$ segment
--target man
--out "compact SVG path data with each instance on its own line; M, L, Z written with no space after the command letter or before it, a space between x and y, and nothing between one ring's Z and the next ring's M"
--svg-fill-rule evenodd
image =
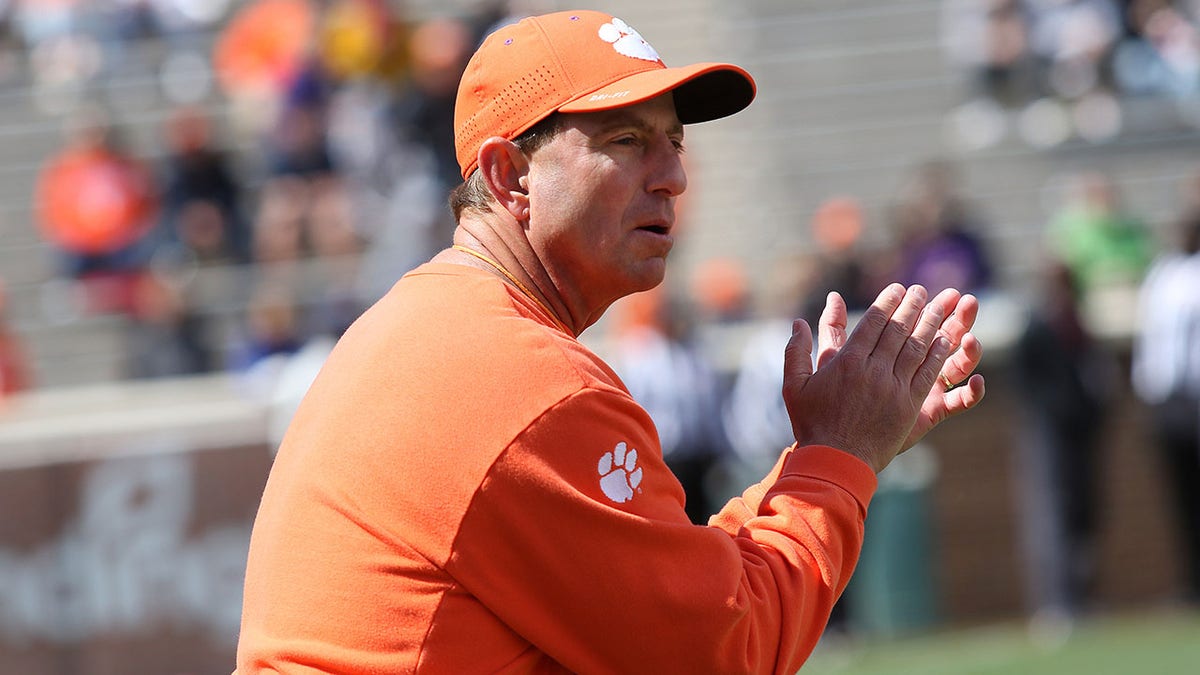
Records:
M456 148L466 183L450 198L458 219L453 246L407 276L345 334L295 416L269 478L250 546L238 672L621 673L794 672L809 654L854 567L876 472L945 417L975 406L983 394L982 377L971 375L982 350L969 332L978 303L951 290L928 302L923 289L891 286L847 337L845 304L833 293L820 326L822 348L813 373L811 332L801 321L788 348L784 391L797 440L765 480L725 506L706 526L691 525L684 511L682 490L663 461L655 428L609 367L575 339L617 298L660 284L673 242L674 202L687 185L680 159L683 125L732 114L750 104L755 86L745 70L722 63L667 69L637 32L611 16L581 11L538 16L498 30L477 51L463 76L456 108Z
M1150 422L1160 454L1176 524L1180 552L1184 602L1200 608L1200 300L1195 292L1200 285L1200 196L1198 192L1192 206L1184 211L1177 224L1177 242L1156 256L1139 290L1137 330L1132 357L1132 384L1137 397L1148 406ZM1194 187L1200 192L1200 180Z

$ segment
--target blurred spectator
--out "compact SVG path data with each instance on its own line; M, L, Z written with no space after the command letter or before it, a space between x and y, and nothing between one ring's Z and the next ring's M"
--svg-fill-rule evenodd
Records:
M1029 52L1029 33L1028 18L1021 0L945 0L941 30L943 46L954 64L969 72L974 94L985 96L1008 106L1022 105L1032 98L1036 90L1031 58Z
M312 39L316 18L312 4L306 0L253 0L240 7L221 32L214 46L214 60L219 81L227 95L234 97L248 96L269 98L284 87L293 77Z
M369 77L387 79L396 77L407 68L407 30L394 11L393 3L382 0L333 0L326 4L319 21L317 31L317 48L322 69L335 80L342 83Z
M838 196L827 199L818 207L811 222L812 238L816 250L809 267L814 273L801 293L799 304L793 312L815 327L825 304L829 292L838 291L846 302L847 308L851 313L866 309L888 280L872 278L857 247L865 225L865 219L861 205L852 197Z
M1064 202L1049 224L1049 243L1052 252L1066 263L1079 282L1084 295L1101 288L1137 285L1154 254L1155 246L1152 236L1142 221L1129 213L1122 207L1114 184L1108 176L1099 172L1085 172L1075 177L1068 188Z
M380 298L403 274L430 257L448 242L453 223L445 202L446 188L435 175L433 155L426 147L403 138L403 132L391 122L391 88L387 83L360 81L344 87L336 96L331 119L332 148L351 201L351 212L355 229L363 241L364 257L358 285L363 297Z
M992 268L989 254L977 232L981 225L960 194L954 168L947 162L937 160L924 163L911 175L893 214L893 224L898 234L897 255L895 278L887 281L898 281L906 285L920 284L926 287L932 296L944 289L954 287L965 293L977 294L990 290L992 282Z
M157 30L168 37L184 36L201 31L213 30L226 15L230 7L238 3L232 0L141 0L147 7Z
M1154 436L1160 448L1165 476L1170 488L1183 556L1186 600L1200 606L1200 291L1200 198L1192 203L1179 222L1179 243L1156 257L1141 287L1132 365L1133 384L1136 394L1149 406ZM1200 197L1200 180L1196 180L1196 197Z
M299 260L304 254L305 246L304 241L309 193L306 182L298 178L285 176L268 180L260 191L258 208L252 230L252 256L254 261L260 263L275 263Z
M345 182L335 175L309 179L295 176L280 176L267 181L261 191L259 207L253 229L253 260L262 263L293 262L311 256L325 259L354 256L361 252L362 238L355 227L353 208Z
M392 123L398 126L406 140L422 145L431 152L435 165L435 174L447 191L462 181L454 147L454 107L459 80L475 45L471 28L463 19L439 18L423 22L413 30L409 40L411 72L409 86L400 94L394 110Z
M1190 18L1187 10L1165 0L1125 0L1126 35L1114 53L1113 68L1116 81L1123 91L1136 95L1165 95L1182 98L1194 97L1200 87L1200 38L1195 21L1200 18L1196 13L1198 8L1192 2Z
M295 353L303 346L302 320L295 295L286 280L269 278L260 282L254 290L247 307L245 320L242 331L232 351L229 366L234 370L247 371L263 360L276 355L290 355Z
M22 57L21 46L13 24L14 0L0 0L0 85L8 84L17 77Z
M130 58L130 49L147 43L159 36L159 26L150 0L117 0L117 1L81 3L82 30L97 39L102 50L103 70L108 75L122 76L145 67L145 58Z
M425 146L404 138L404 132L392 123L391 111L393 90L391 83L367 80L355 82L343 87L334 100L331 123L332 148L350 198L354 226L362 240L364 251L363 263L357 284L363 297L380 298L403 274L430 257L448 243L453 222L445 203L446 187L436 176L432 152Z
M358 282L360 296L370 299L382 296L400 276L447 244L454 224L445 207L446 191L462 181L453 148L453 107L457 84L470 52L480 34L479 25L493 25L523 11L523 2L485 3L478 17L467 19L440 18L407 26L396 15L386 16L373 0L345 0L333 4L325 16L323 59L338 81L329 110L329 136L331 155L352 196L352 216L363 245L364 257ZM372 45L380 31L388 35L388 48L373 64Z
M214 371L217 364L211 347L212 341L205 318L192 307L186 291L176 281L161 273L148 273L140 278L135 285L125 343L125 375L134 378L151 378L190 375Z
M622 303L626 320L616 335L615 368L633 396L652 418L659 433L664 459L683 487L686 496L685 511L694 524L705 524L714 509L715 502L710 489L714 471L726 445L720 419L721 395L718 377L706 354L696 342L692 318L682 303L668 298L661 286L653 290L631 296Z
M1026 0L1030 10L1031 24L1030 48L1041 66L1045 81L1044 90L1063 99L1074 100L1105 84L1107 60L1121 33L1121 12L1114 0Z
M162 236L168 246L178 247L185 257L202 262L246 262L250 256L249 232L241 210L242 197L240 186L228 157L213 141L210 117L202 110L188 105L173 110L166 128L167 157L165 162L162 222Z
M1119 135L1125 122L1125 108L1119 99L1134 96L1152 96L1194 101L1200 90L1200 12L1192 0L943 0L942 43L948 59L969 74L975 98L954 112L954 122L971 137L962 139L968 145L985 146L995 143L1004 133L1005 120L997 104L1009 107L1023 106L1016 127L1025 141L1045 148L1066 140L1074 130L1080 138L1095 143L1109 140ZM1138 124L1157 124L1142 117L1129 117Z
M13 0L12 19L17 32L28 49L32 50L47 41L70 33L77 26L80 1L76 0Z
M350 196L343 181L335 178L316 183L311 193L309 211L310 228L309 241L313 253L318 257L327 258L343 257L356 255L361 247L360 238L354 226Z
M7 295L3 283L0 281L0 401L11 394L28 389L32 385L30 367L22 341L12 328L7 317Z
M152 244L146 235L151 231L157 211L158 195L149 170L120 144L105 114L90 108L78 118L69 131L65 147L49 159L38 178L35 201L42 236L59 252L63 274L84 281L89 292L89 307L94 310L122 310L128 307L129 282L140 274L150 255Z
M1085 609L1096 577L1097 527L1101 502L1097 494L1101 465L1101 440L1105 413L1115 379L1113 359L1089 333L1081 316L1078 283L1066 265L1053 261L1045 265L1030 315L1013 349L1013 361L1025 423L1023 441L1017 444L1018 498L1024 553L1027 596L1035 616L1034 627L1065 627Z
M103 64L101 47L96 39L82 30L84 22L82 15L87 4L78 0L15 0L12 17L15 31L28 52L33 85L34 100L44 111L62 113L74 107L82 98L84 84L99 73Z
M308 217L310 246L314 256L321 260L319 287L313 294L312 303L306 334L339 337L366 308L366 303L361 299L358 284L360 263L359 256L362 251L363 241L355 226L351 196L342 180L323 181L312 194Z
M701 320L710 323L727 323L743 321L750 318L751 308L749 283L741 263L734 258L726 257L714 257L705 260L698 265L693 273L690 291L695 302Z
M328 117L333 85L317 61L311 60L300 67L283 91L278 115L267 137L267 173L272 176L293 175L312 178L321 178L335 172L328 136Z
M312 44L317 18L314 6L307 0L254 0L239 8L218 36L213 49L213 62L219 84L231 101L238 126L252 136L257 136L275 117L279 99L286 86L295 79Z
M347 191L352 221L365 253L356 284L358 295L370 299L381 297L399 277L428 258L447 243L452 225L444 202L448 186L438 172L433 151L422 133L416 133L398 121L399 100L414 87L408 80L411 63L411 29L395 11L374 0L342 0L327 11L322 59L339 80L329 106L328 138L331 155ZM387 37L379 52L372 46L381 33ZM448 123L443 133L451 134Z

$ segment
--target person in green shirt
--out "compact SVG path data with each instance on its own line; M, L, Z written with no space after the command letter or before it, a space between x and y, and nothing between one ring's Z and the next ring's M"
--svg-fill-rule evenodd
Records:
M1084 292L1103 287L1133 286L1140 282L1156 251L1153 236L1142 221L1125 210L1120 204L1117 191L1110 177L1100 172L1086 172L1076 177L1063 208L1051 219L1048 233L1051 250L1068 265Z

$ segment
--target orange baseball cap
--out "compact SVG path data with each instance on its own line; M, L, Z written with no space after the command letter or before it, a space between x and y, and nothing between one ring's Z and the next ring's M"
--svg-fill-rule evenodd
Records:
M498 29L487 37L469 61L459 86L455 112L455 138L457 158L465 180L476 168L478 149L487 138L498 136L511 140L554 112L575 113L605 110L633 105L672 90L679 119L684 124L708 121L733 114L749 106L756 93L754 80L744 69L728 63L701 63L670 69L638 32L619 19L599 12L579 10L530 17Z

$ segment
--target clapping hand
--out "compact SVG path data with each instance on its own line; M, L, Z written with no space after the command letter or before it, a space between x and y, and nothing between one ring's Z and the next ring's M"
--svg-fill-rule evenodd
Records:
M984 394L984 377L973 373L982 356L982 346L970 331L978 312L978 300L949 288L930 300L924 287L894 284L883 290L852 332L847 336L848 312L840 295L831 292L819 322L818 351L814 371L812 334L806 322L797 321L785 353L784 395L796 440L801 444L821 444L833 446L860 457L878 472L902 451L908 449L939 423L978 404Z

